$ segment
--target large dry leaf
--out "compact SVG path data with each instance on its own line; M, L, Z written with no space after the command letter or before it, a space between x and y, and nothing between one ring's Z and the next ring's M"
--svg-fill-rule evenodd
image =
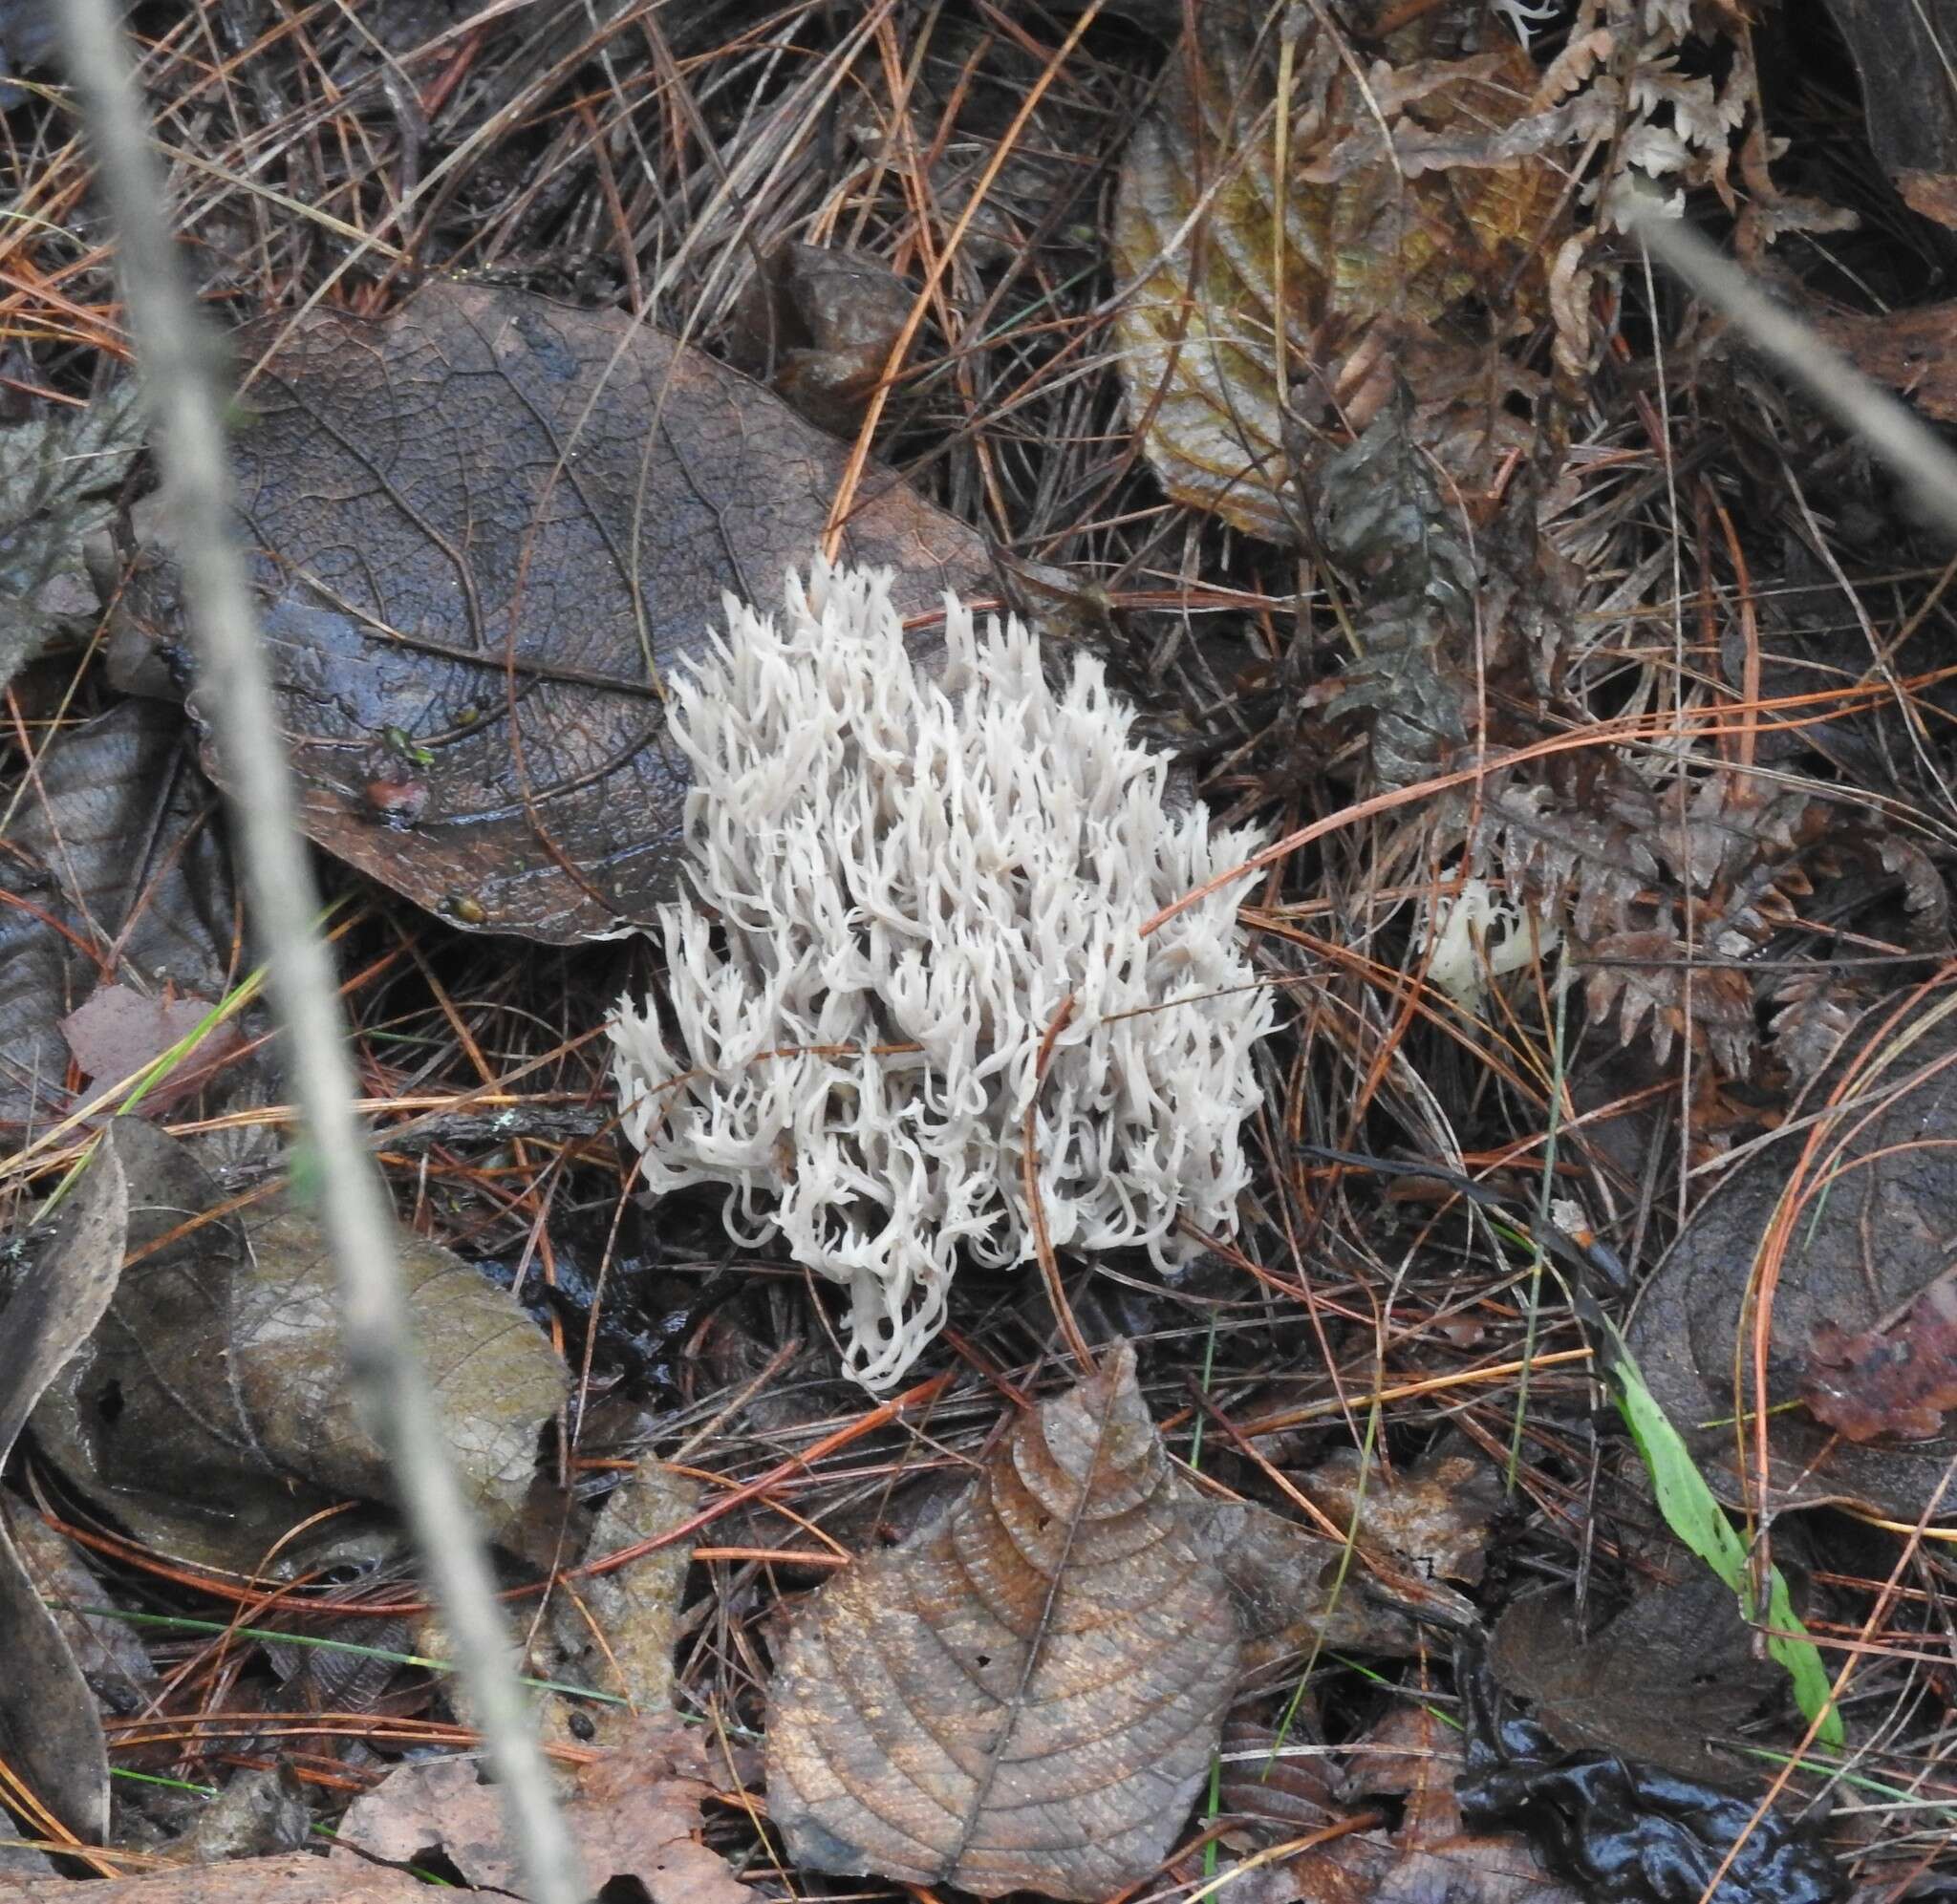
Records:
M1228 1700L1259 1645L1323 1618L1340 1551L1259 1509L1204 1500L1171 1465L1136 1388L1134 1356L1124 1344L1076 1388L1023 1417L969 1491L899 1546L862 1558L817 1592L796 1616L772 1693L767 1736L768 1808L796 1863L838 1873L871 1872L921 1885L952 1884L989 1897L1023 1888L1065 1898L1100 1898L1153 1871L1172 1846L1207 1770Z
M90 1346L50 1387L33 1417L38 1445L69 1481L162 1551L241 1571L256 1570L274 1544L307 1514L341 1501L392 1499L390 1469L380 1447L355 1419L340 1341L338 1284L318 1224L284 1195L231 1212L186 1147L135 1119L114 1124L128 1178L130 1266ZM568 1372L517 1303L463 1261L425 1239L404 1233L398 1241L411 1321L430 1374L447 1442L469 1500L492 1538L514 1542L533 1472L539 1434L568 1392Z
M4 1525L0 1522L0 1657L8 1665L0 1679L0 1756L67 1827L87 1842L102 1842L108 1824L108 1764L94 1695ZM123 1262L128 1220L127 1185L122 1158L112 1133L79 1181L50 1251L33 1265L0 1315L0 1465L4 1465L44 1392L83 1347L110 1301Z
M234 444L243 506L282 718L300 782L303 825L321 846L457 925L563 942L645 926L675 890L688 768L667 735L658 679L723 620L722 592L774 603L785 569L813 557L849 452L758 385L620 311L573 311L530 294L435 283L379 325L327 310L250 333L253 348L285 337L248 396L251 416ZM902 611L928 614L947 586L976 593L986 569L980 540L879 467L871 468L844 544L846 561L895 567ZM146 621L167 637L181 623L166 569L137 591Z
M736 1879L722 1858L696 1841L703 1806L713 1790L700 1740L671 1716L639 1721L620 1744L583 1767L564 1813L593 1892L611 1895L613 1880L636 1880L653 1904L752 1904L754 1893ZM503 1804L494 1789L480 1783L474 1762L451 1758L400 1766L350 1808L337 1831L336 1869L359 1869L354 1851L394 1860L414 1860L440 1851L477 1888L513 1892L521 1883L522 1869L506 1843Z
M0 1123L30 1129L49 1123L71 1104L64 1083L70 1052L58 1022L89 999L105 974L147 997L160 998L166 989L214 1002L234 974L235 916L227 856L215 822L218 798L196 767L181 713L158 702L131 700L51 743L21 798L0 854Z
M1890 1011L1879 1007L1809 1092L1805 1107L1819 1112L1858 1057L1864 1059L1860 1087L1821 1116L1820 1149L1805 1179L1811 1191L1791 1230L1773 1301L1768 1360L1771 1508L1845 1500L1898 1518L1915 1519L1944 1482L1957 1449L1947 1420L1936 1439L1861 1445L1838 1434L1798 1404L1815 1371L1815 1342L1851 1339L1903 1317L1947 1269L1949 1239L1957 1233L1957 1157L1948 1135L1957 1123L1957 1033L1946 1023L1907 1020L1884 1034ZM1742 1164L1694 1215L1644 1291L1627 1339L1649 1386L1720 1495L1737 1504L1752 1486L1752 1435L1743 1472L1736 1458L1734 1369L1745 1377L1739 1410L1753 1408L1751 1290L1761 1241L1812 1126L1796 1116L1785 1133Z
M1501 456L1524 436L1503 400L1531 383L1513 348L1548 316L1548 266L1568 227L1567 197L1552 156L1572 137L1566 112L1530 113L1537 72L1490 9L1445 0L1384 39L1388 60L1366 75L1323 25L1308 27L1297 44L1280 181L1276 110L1280 35L1223 11L1171 54L1160 102L1136 130L1124 166L1112 237L1116 271L1135 288L1116 326L1131 407L1150 460L1172 495L1265 538L1287 543L1303 535L1314 470L1352 429L1363 429L1400 375L1418 393L1418 438L1463 491L1484 488Z

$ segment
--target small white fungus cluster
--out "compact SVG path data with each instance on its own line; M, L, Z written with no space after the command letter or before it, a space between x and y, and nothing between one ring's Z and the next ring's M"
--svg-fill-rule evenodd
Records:
M890 599L890 574L816 568L806 589L791 576L782 623L727 599L728 634L669 686L670 728L694 769L683 823L696 899L662 909L668 1014L624 1000L613 1031L626 1133L644 1150L643 1182L656 1196L702 1181L725 1185L728 1228L750 1247L780 1236L796 1260L850 1290L848 1367L871 1388L895 1382L941 1325L957 1252L999 1267L1033 1256L1022 1182L1025 1110L1034 1102L1037 1184L1052 1244L1087 1250L1142 1245L1164 1269L1190 1253L1176 1217L1229 1233L1247 1175L1239 1130L1257 1097L1250 1052L1274 1014L1235 939L1235 881L1143 938L1143 922L1262 844L1251 831L1211 834L1200 803L1165 810L1166 761L1130 740L1131 711L1108 689L1100 663L1081 657L1064 694L1048 688L1035 637L1015 620L976 630L971 612L948 594L943 672L915 669ZM1069 994L1075 1006L1036 1088L1042 1038Z

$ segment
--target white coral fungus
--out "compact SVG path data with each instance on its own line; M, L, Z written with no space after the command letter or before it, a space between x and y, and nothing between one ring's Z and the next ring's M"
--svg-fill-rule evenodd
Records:
M796 1260L851 1291L847 1366L871 1388L894 1383L940 1327L957 1251L1000 1267L1034 1255L1022 1178L1026 1106L1034 1102L1040 1201L1055 1247L1146 1246L1159 1268L1190 1253L1176 1218L1228 1233L1247 1173L1238 1131L1256 1098L1250 1052L1274 1012L1235 941L1233 881L1143 939L1142 923L1262 844L1252 831L1210 834L1201 804L1165 810L1166 761L1130 740L1131 711L1108 690L1097 660L1078 658L1065 694L1048 688L1036 638L1015 620L976 631L971 611L948 594L943 672L914 669L882 573L817 568L806 589L791 576L781 625L728 598L728 634L669 686L671 728L694 771L683 825L697 900L662 909L669 1015L624 1000L613 1031L626 1132L644 1150L643 1181L654 1195L703 1181L727 1185L727 1226L750 1247L779 1234ZM1075 1008L1036 1087L1042 1038L1069 993Z

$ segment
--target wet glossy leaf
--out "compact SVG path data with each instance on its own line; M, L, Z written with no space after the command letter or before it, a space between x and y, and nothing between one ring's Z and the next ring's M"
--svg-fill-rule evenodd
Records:
M83 539L105 524L142 439L133 380L97 398L84 410L49 407L43 415L0 430L0 688L69 623L94 612L95 595L82 556Z
M712 1790L700 1738L670 1716L635 1722L619 1744L582 1768L563 1812L595 1891L611 1896L613 1880L636 1881L653 1904L752 1904L754 1893L735 1878L723 1859L696 1841L702 1807ZM479 1890L515 1891L523 1874L504 1837L504 1807L495 1789L480 1783L473 1760L450 1758L399 1767L350 1808L337 1833L341 1844L377 1857L409 1861L439 1851ZM361 1868L351 1851L333 1856L334 1870Z
M195 765L182 715L157 702L131 700L52 742L23 796L0 856L0 1120L22 1130L42 1127L71 1106L64 1082L70 1053L58 1021L80 1007L105 979L153 998L172 985L179 994L217 999L234 974L235 913L227 856L216 822L217 796Z
M776 600L785 569L813 556L849 452L748 379L618 311L575 311L520 293L432 283L380 325L320 310L294 325L247 397L252 413L234 441L246 527L307 830L319 845L458 926L565 942L645 925L675 889L687 767L668 737L658 679L722 620L721 593ZM928 615L947 585L982 594L985 562L979 539L879 467L870 470L842 551L846 561L895 567L900 609ZM137 591L145 625L166 636L180 625L167 566ZM262 346L286 333L281 320L247 341Z
M865 1872L995 1896L1022 1887L1058 1897L1098 1898L1151 1872L1172 1846L1209 1767L1225 1706L1258 1647L1323 1618L1341 1551L1259 1509L1205 1501L1171 1465L1136 1388L1133 1352L1123 1345L1077 1387L1022 1417L988 1467L949 1509L897 1547L868 1555L821 1588L796 1616L771 1698L767 1741L769 1811L798 1863L839 1873ZM1364 1594L1346 1583L1355 1614Z
M66 1479L162 1551L244 1572L258 1569L274 1544L308 1514L343 1501L388 1501L393 1489L384 1454L355 1418L339 1340L337 1283L317 1223L287 1196L229 1207L186 1148L149 1125L126 1119L116 1125L129 1178L131 1265L85 1357L54 1382L33 1417L38 1444ZM440 1246L407 1233L399 1239L412 1324L429 1369L447 1441L471 1503L492 1539L514 1540L533 1471L539 1430L563 1401L569 1377L540 1332L508 1295Z
M7 1530L0 1521L0 1657L9 1663L0 1679L0 1755L64 1824L87 1842L101 1843L108 1827L108 1764L94 1695ZM110 1302L123 1262L128 1220L127 1185L117 1132L111 1132L78 1182L50 1250L29 1271L0 1315L0 1464L4 1464L45 1390L78 1355Z
M1112 244L1117 273L1135 288L1117 323L1129 403L1148 456L1171 495L1275 542L1299 540L1322 460L1373 417L1399 376L1418 392L1418 439L1463 491L1485 489L1500 458L1528 435L1503 399L1534 388L1516 348L1548 313L1547 265L1565 233L1568 212L1553 154L1571 135L1559 112L1532 113L1536 70L1491 11L1450 0L1387 35L1370 73L1323 27L1310 23L1296 43L1280 155L1280 33L1253 34L1258 10L1219 15L1170 54L1159 103L1135 131L1123 171ZM1360 34L1388 9L1361 8Z
M1761 1241L1806 1143L1818 1145L1773 1296L1768 1351L1769 1509L1843 1500L1891 1517L1914 1520L1942 1485L1957 1447L1948 1426L1932 1441L1857 1444L1817 1421L1800 1402L1817 1329L1827 1323L1851 1337L1903 1316L1946 1269L1948 1239L1957 1232L1957 1161L1937 1136L1957 1123L1957 1034L1945 1024L1909 1016L1884 1034L1889 1013L1879 1006L1796 1107L1820 1113L1819 1134L1801 1117L1791 1118L1789 1131L1748 1158L1696 1211L1643 1293L1626 1335L1657 1401L1675 1423L1702 1471L1722 1497L1737 1505L1750 1492L1753 1437L1745 1435L1747 1472L1739 1470L1733 1417L1753 1408L1751 1290ZM1735 1396L1735 1357L1745 1383ZM1831 1093L1845 1101L1824 1110Z

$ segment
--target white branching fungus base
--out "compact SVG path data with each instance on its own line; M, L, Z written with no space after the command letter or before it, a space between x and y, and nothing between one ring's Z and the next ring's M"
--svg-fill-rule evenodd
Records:
M1036 638L1015 620L976 631L970 610L948 595L945 669L936 679L914 667L883 573L816 567L806 589L791 576L782 623L727 598L728 633L670 687L670 724L695 773L684 822L697 900L662 909L669 1013L624 1000L613 1031L626 1132L644 1150L643 1182L656 1196L699 1182L725 1184L728 1229L751 1247L780 1235L796 1260L851 1291L848 1368L873 1389L894 1383L941 1326L957 1251L996 1267L1033 1256L1022 1183L1024 1112L1033 1102L1040 1197L1055 1247L1145 1246L1164 1269L1188 1255L1176 1216L1229 1233L1247 1175L1239 1129L1257 1096L1250 1052L1274 1012L1236 942L1234 883L1142 939L1149 916L1258 848L1256 832L1209 833L1205 810L1165 811L1167 762L1130 740L1131 713L1085 656L1059 696L1044 682ZM1076 1006L1036 1091L1041 1039L1069 993Z

